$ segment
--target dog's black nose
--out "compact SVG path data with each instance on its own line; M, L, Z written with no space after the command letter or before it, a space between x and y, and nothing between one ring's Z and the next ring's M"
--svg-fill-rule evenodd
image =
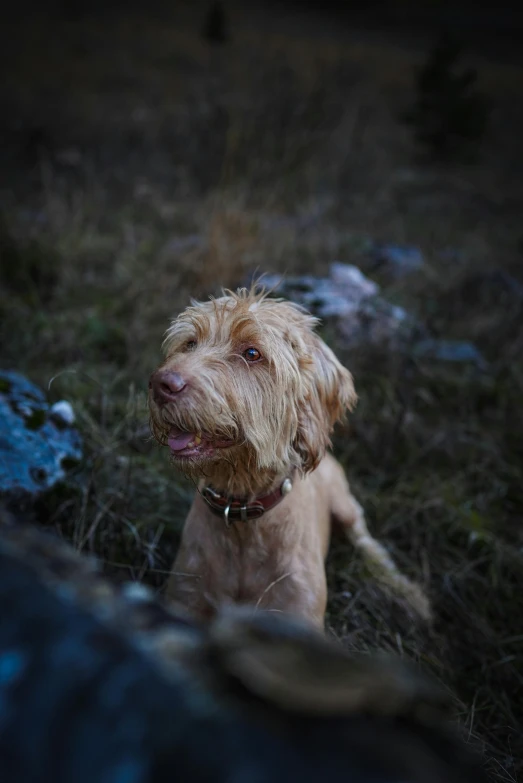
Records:
M187 384L184 378L178 372L167 370L157 370L151 377L149 385L152 391L155 402L159 405L174 401L181 392L185 389Z

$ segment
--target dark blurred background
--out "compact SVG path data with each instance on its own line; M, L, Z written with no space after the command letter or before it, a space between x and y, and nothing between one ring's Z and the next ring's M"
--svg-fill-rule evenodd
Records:
M159 361L162 335L170 319L194 297L246 282L256 271L295 277L293 291L325 318L322 333L354 374L360 400L357 410L333 442L376 534L387 543L403 570L423 582L434 600L438 620L432 632L417 628L379 592L348 545L336 541L329 562L329 629L350 649L390 648L421 663L453 693L462 729L485 750L493 779L513 781L523 774L522 621L523 611L523 426L520 411L523 388L523 13L504 2L480 6L472 2L228 2L21 2L9 6L0 29L0 369L17 370L46 390L50 400L71 402L85 453L75 472L40 495L33 512L83 550L99 555L111 577L141 579L160 589L176 547L193 488L171 470L166 456L149 441L145 401L149 374ZM335 297L332 262L355 266L381 290L354 310Z

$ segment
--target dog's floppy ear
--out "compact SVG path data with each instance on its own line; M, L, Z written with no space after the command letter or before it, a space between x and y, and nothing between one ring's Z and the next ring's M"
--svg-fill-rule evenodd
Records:
M308 343L309 352L301 359L302 371L307 378L305 394L298 407L298 426L294 446L301 460L301 468L307 472L313 470L324 456L326 449L330 444L330 434L336 422L342 420L347 410L352 410L357 400L351 373L340 363L330 348L316 334L311 334Z

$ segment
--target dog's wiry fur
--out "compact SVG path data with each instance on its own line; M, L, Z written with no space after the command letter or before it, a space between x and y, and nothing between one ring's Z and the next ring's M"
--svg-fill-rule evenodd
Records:
M255 607L300 615L323 626L327 595L324 561L330 540L331 521L341 526L381 580L403 597L415 612L428 620L430 613L429 603L420 588L400 573L384 548L369 534L361 508L351 493L342 468L327 451L333 427L357 401L352 378L325 343L314 332L317 320L292 303L271 299L264 294L242 289L204 303L194 303L173 322L165 338L166 360L152 378L150 397L151 425L158 442L167 443L171 431L201 435L204 443L190 457L173 451L173 461L185 473L227 495L250 499L270 491L294 472L292 492L258 520L236 523L228 529L197 494L188 516L168 587L168 595L201 616L211 616L217 607L230 602L251 604ZM154 379L171 372L183 380L184 390L166 402L154 394ZM254 347L262 359L249 363L244 353Z

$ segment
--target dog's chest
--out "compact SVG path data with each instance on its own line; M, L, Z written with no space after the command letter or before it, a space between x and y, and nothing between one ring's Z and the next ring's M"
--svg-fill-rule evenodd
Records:
M223 592L223 598L238 603L248 603L264 608L280 602L284 594L293 594L296 589L296 573L299 559L296 552L295 541L289 541L282 530L267 524L265 519L243 523L237 523L229 528L223 528L220 534L219 551L221 577L218 581ZM215 548L214 557L218 553Z
M222 528L219 548L222 552L223 560L222 566L223 584L229 598L235 601L250 601L264 591L268 579L277 578L277 554L274 549L274 536L267 535L263 528L262 523L257 522L237 523L228 528Z

